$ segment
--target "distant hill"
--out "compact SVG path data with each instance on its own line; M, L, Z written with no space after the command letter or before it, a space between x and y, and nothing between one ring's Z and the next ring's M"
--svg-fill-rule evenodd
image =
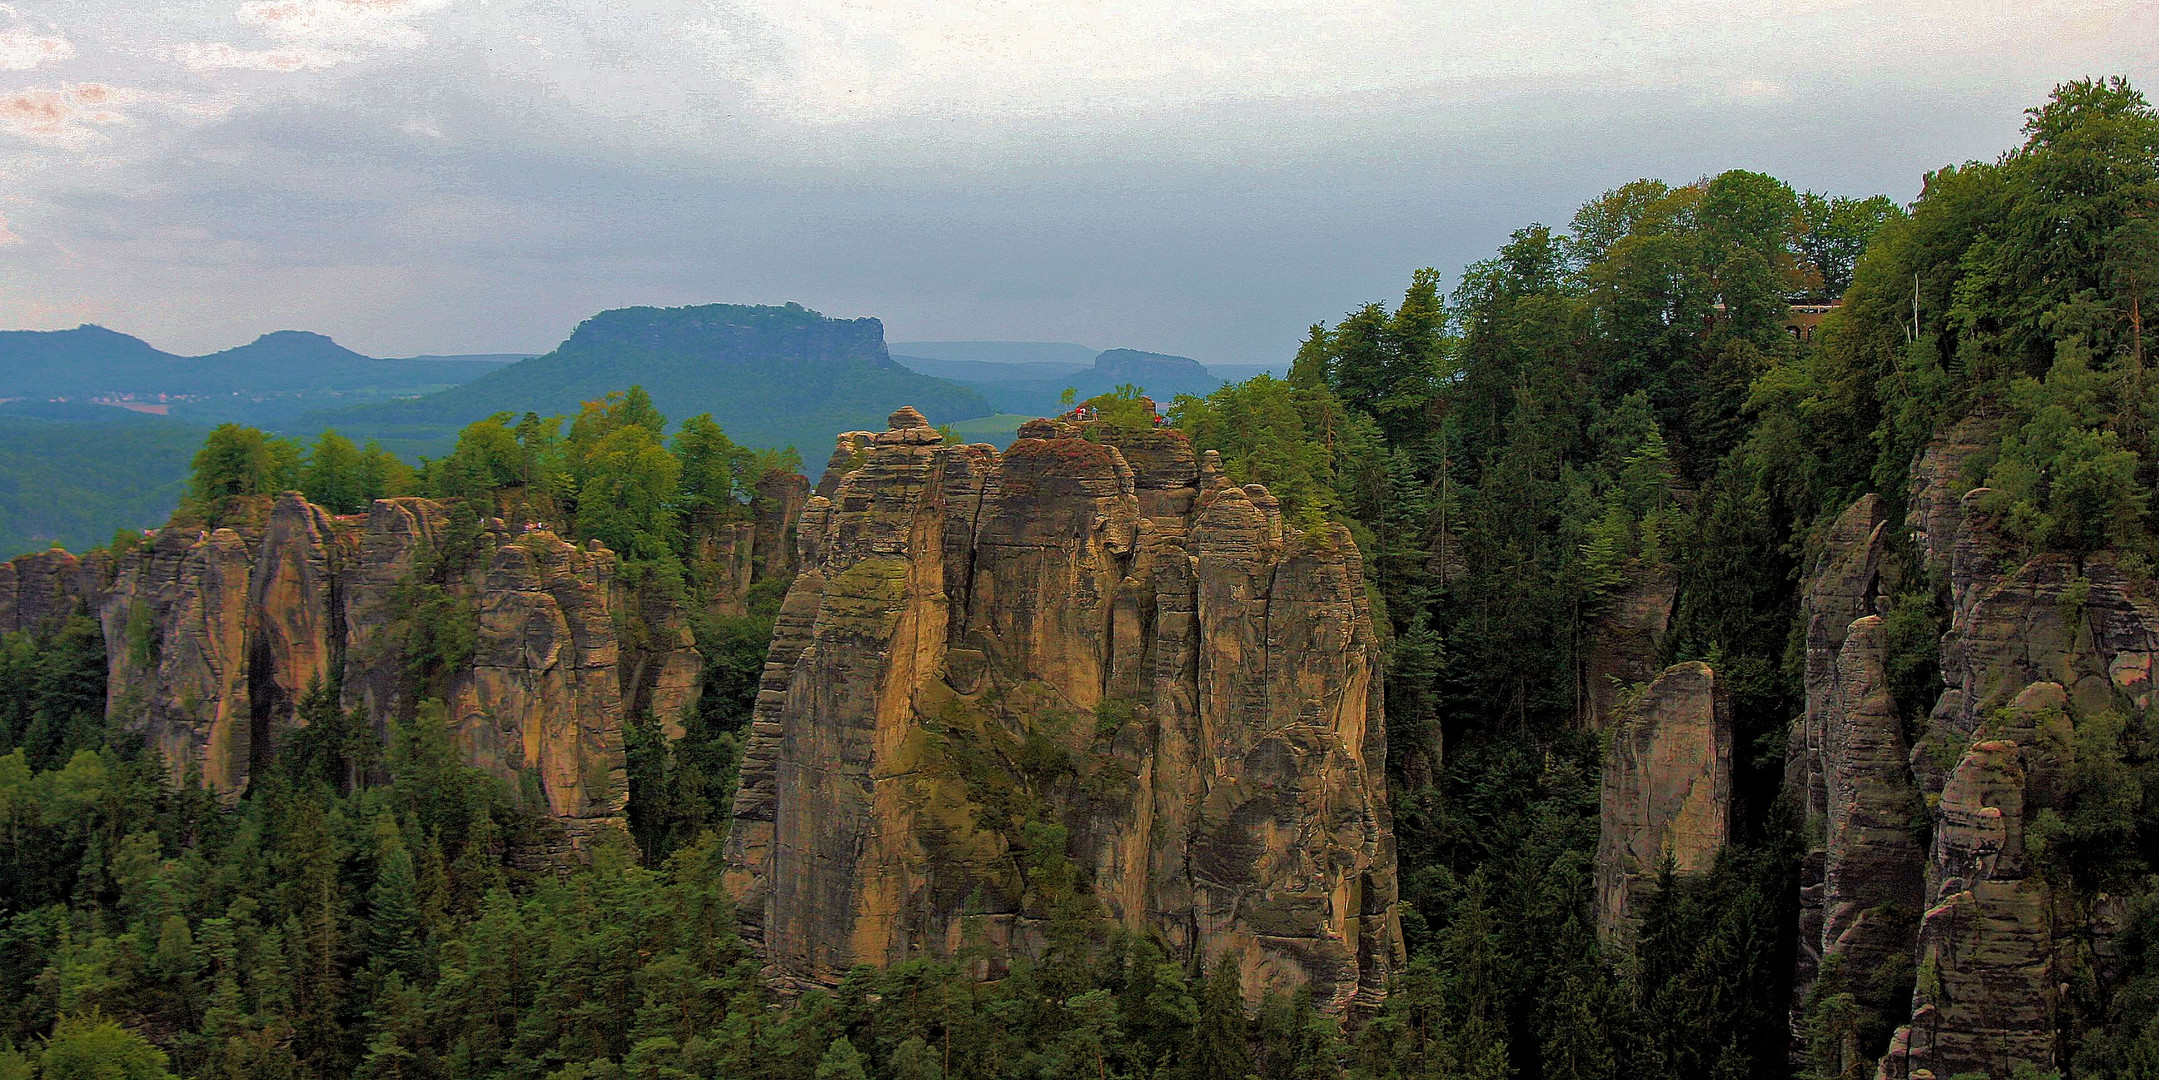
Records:
M91 324L64 331L0 331L0 397L83 398L113 394L157 395L292 394L308 392L411 391L434 389L478 377L502 365L496 358L441 358L375 359L345 348L322 334L289 330L264 334L248 344L203 356L187 357L164 352L135 337Z
M834 319L795 304L780 306L713 305L673 308L635 307L602 312L583 322L554 352L493 370L463 385L421 398L305 415L296 427L307 432L331 425L355 437L375 437L399 453L441 453L463 425L497 412L575 414L581 402L641 384L671 421L709 411L734 440L749 446L796 446L811 469L819 467L837 432L858 429L882 430L886 417L899 405L912 404L937 423L988 416L994 411L979 393L964 386L909 370L892 360L882 339L882 324L874 318Z
M920 373L940 378L969 383L1037 382L1067 377L1087 369L1089 365L1074 365L1058 363L1017 362L1013 363L971 360L955 360L916 356L894 352L892 356L895 362Z
M1084 366L1069 366L1036 360L1000 361L922 357L909 353L894 359L927 374L936 374L974 388L1003 414L1044 415L1059 410L1062 392L1070 387L1081 400L1129 384L1139 386L1165 407L1179 394L1206 395L1230 379L1190 358L1123 348L1092 354ZM909 349L943 344L949 352L954 345L984 346L976 352L990 355L989 345L1009 349L1008 355L1033 355L1077 347L1047 343L980 343L910 343Z
M1090 346L1066 342L960 341L912 341L890 343L890 349L896 355L931 359L1004 364L1048 364L1076 370L1090 366L1097 355L1097 350Z
M502 367L502 357L375 359L345 348L322 334L289 330L264 334L248 344L202 356L181 356L159 350L138 338L91 324L65 331L0 331L0 399L91 401L143 411L154 411L205 423L233 420L274 427L307 410L419 395L453 386Z
M528 353L482 353L470 354L421 355L401 358L408 361L433 363L438 362L457 362L495 366L504 365L532 358L538 354Z

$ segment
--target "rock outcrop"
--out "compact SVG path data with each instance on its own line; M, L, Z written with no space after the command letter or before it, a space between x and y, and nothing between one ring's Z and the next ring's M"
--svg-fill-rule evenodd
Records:
M108 717L126 729L140 731L148 744L158 749L177 777L198 769L200 783L220 792L238 791L250 773L255 735L249 694L248 643L250 580L254 545L232 528L204 530L168 528L120 560L114 584L101 609L108 657Z
M1989 444L1996 421L1981 414L1944 430L1914 463L1905 528L1924 571L1946 581L1949 623L1939 649L1942 690L1914 739L1886 691L1886 628L1876 603L1885 549L1879 502L1868 495L1837 523L1809 589L1808 712L1794 735L1791 775L1807 807L1812 845L1805 872L1796 1002L1836 967L1865 1010L1901 1019L1876 1070L1882 1080L2055 1068L2064 989L2081 980L2080 965L2112 962L2123 908L2118 896L2085 904L2066 866L2042 874L2026 838L2039 815L2067 810L2073 779L2073 748L2081 726L2149 709L2159 617L2151 582L2112 554L2020 556L1995 531L1969 463ZM1912 988L1907 1000L1867 1000L1898 970Z
M467 761L538 797L570 846L622 825L627 801L623 728L628 717L644 709L680 734L679 718L695 701L702 669L684 602L738 615L767 564L792 570L775 530L791 529L806 495L806 480L772 479L751 508L756 520L715 530L742 549L733 573L712 578L707 592L680 602L619 584L613 554L597 544L572 545L537 524L517 528L420 497L377 500L365 517L336 518L294 493L237 503L223 528L167 527L118 560L43 552L0 566L0 629L33 628L79 608L100 616L108 657L108 716L158 749L176 779L191 777L228 797L238 795L293 728L306 723L309 695L338 693L317 707L359 712L385 740L394 724L413 719L424 697L442 700L445 722Z
M1600 938L1627 940L1639 915L1639 906L1667 863L1680 875L1707 870L1730 837L1734 732L1730 704L1710 665L1695 660L1666 669L1617 711L1602 775L1599 846L1596 858L1596 915Z
M0 633L36 631L54 621L80 611L95 615L102 606L104 594L109 588L113 567L111 556L99 551L81 559L64 551L51 550L21 556L0 564Z
M885 432L844 435L800 520L799 572L783 606L753 721L729 843L727 883L776 976L801 984L835 982L851 965L971 952L978 974L995 974L999 955L1040 952L1059 913L1094 903L1111 921L1157 932L1181 958L1236 961L1249 994L1307 984L1329 1010L1375 1006L1401 959L1375 642L1356 546L1339 526L1291 527L1264 487L1232 485L1178 433L1033 421L1002 456L986 446L946 446L914 409L900 409Z
M1868 494L1845 511L1830 529L1806 591L1805 715L1793 731L1786 772L1806 813L1807 848L1801 867L1800 924L1794 982L1793 1032L1800 1037L1810 993L1824 969L1841 973L1835 992L1847 992L1875 1011L1892 1010L1899 987L1866 977L1910 952L1921 905L1923 862L1907 738L1886 678L1886 631L1876 610L1888 526L1881 500Z
M1613 720L1620 697L1658 677L1665 634L1669 627L1678 590L1678 574L1673 566L1644 568L1626 588L1606 598L1598 615L1591 621L1587 653L1583 667L1582 722L1585 727L1600 731Z

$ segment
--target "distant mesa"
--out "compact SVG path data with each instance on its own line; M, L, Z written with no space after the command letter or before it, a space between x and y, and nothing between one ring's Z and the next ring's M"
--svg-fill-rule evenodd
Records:
M582 402L639 384L672 422L708 411L736 442L749 446L822 452L838 433L881 424L896 401L913 402L934 425L983 417L995 411L980 393L966 386L909 369L893 360L884 342L882 322L874 318L832 318L798 304L773 306L712 304L671 308L634 307L604 311L582 322L560 346L545 355L493 368L473 381L423 397L313 414L302 419L303 430L335 425L341 431L372 434L393 450L405 453L443 453L462 426L497 412L574 415Z
M1123 348L1104 351L1095 358L1092 371L1099 376L1130 381L1149 379L1182 381L1196 379L1205 380L1214 378L1208 369L1192 358Z

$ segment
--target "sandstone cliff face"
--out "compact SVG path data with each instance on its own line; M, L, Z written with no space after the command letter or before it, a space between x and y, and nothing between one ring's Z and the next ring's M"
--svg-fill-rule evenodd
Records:
M2159 616L2149 583L2109 555L2015 557L1983 514L1984 489L1970 489L1969 461L1989 440L1994 421L1979 415L1944 431L1914 464L1906 528L1927 569L1947 579L1950 622L1939 651L1943 688L1917 739L1910 739L1883 686L1883 625L1872 611L1881 557L1881 512L1870 495L1838 521L1820 568L1809 584L1808 712L1794 735L1791 776L1807 805L1814 850L1808 858L1798 965L1800 995L1835 956L1849 973L1903 966L1915 987L1908 1002L1869 1003L1905 1016L1876 1072L1886 1080L1977 1072L2003 1076L2019 1065L2053 1069L2064 987L2089 958L2111 956L2121 905L2085 912L2071 881L2041 877L2025 838L2036 815L2067 806L2077 727L2102 712L2130 713L2149 708Z
M108 657L108 716L141 733L179 777L196 768L202 784L220 792L237 791L249 774L254 738L249 691L247 638L252 544L234 529L196 530L169 528L121 560L113 586L101 609Z
M1733 733L1729 701L1710 666L1697 660L1667 668L1617 713L1602 774L1596 901L1597 931L1605 940L1630 938L1642 902L1668 860L1676 874L1707 870L1730 837Z
M1593 620L1583 672L1582 723L1591 730L1601 730L1614 720L1617 703L1627 690L1645 685L1659 675L1659 660L1678 591L1677 569L1669 566L1644 571L1624 590L1606 598L1602 612Z
M160 749L177 779L193 773L212 790L237 796L287 732L305 721L300 704L313 689L341 687L343 709L360 711L385 739L393 723L413 716L421 693L443 696L450 730L467 761L526 791L529 780L571 844L621 826L627 800L622 726L633 708L675 721L694 700L701 666L680 604L652 601L616 583L614 555L598 545L573 546L544 529L516 529L495 518L460 526L448 506L421 498L379 499L364 518L337 519L291 492L245 508L234 527L211 530L167 528L109 569L55 553L15 561L0 578L0 611L18 619L41 618L79 599L101 613L109 660L108 713ZM412 676L415 604L436 604L432 617L469 628L470 649L429 688L416 688ZM791 525L807 483L774 483L775 497L793 500L743 529L744 577L724 580L716 604L737 604L762 572L746 559L751 545L776 543L761 530ZM633 648L618 640L618 624L634 630Z
M1794 984L1794 1032L1798 1036L1808 998L1824 968L1844 973L1833 992L1850 992L1867 1008L1879 1011L1896 1007L1872 975L1909 954L1921 905L1923 856L1917 836L1915 791L1908 772L1909 744L1887 683L1884 621L1875 612L1888 526L1880 499L1871 495L1860 499L1833 524L1806 591L1806 714L1794 730L1786 769L1805 810L1808 845L1801 869L1801 918Z
M619 827L628 804L623 737L623 699L616 669L620 657L609 607L615 558L602 546L575 547L544 531L526 534L496 549L479 591L476 643L469 670L456 677L448 704L451 727L469 762L507 780L533 773L547 802L546 811L569 826L573 839L581 840L604 828Z
M54 550L20 556L0 565L0 633L33 631L79 610L95 615L101 608L113 571L112 559L101 551L81 559L62 551Z
M1233 487L1176 432L1146 431L1087 440L1076 425L1038 420L1002 456L983 446L945 446L914 410L901 409L887 432L845 435L800 520L799 573L784 605L759 696L729 843L728 886L777 975L799 982L834 982L850 965L956 953L971 943L1038 953L1065 876L1076 871L1111 920L1159 932L1183 957L1235 958L1249 993L1308 984L1328 1009L1375 1005L1401 959L1373 636L1356 547L1338 527L1299 534L1262 487Z
M275 501L250 569L247 602L247 624L250 715L265 735L296 725L300 700L312 690L334 686L341 672L344 641L344 572L355 547L351 533L337 529L327 513L291 492Z

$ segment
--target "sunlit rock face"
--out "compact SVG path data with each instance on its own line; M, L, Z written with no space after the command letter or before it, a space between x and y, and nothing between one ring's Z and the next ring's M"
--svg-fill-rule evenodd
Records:
M304 704L314 694L330 708L359 713L384 740L397 722L413 720L424 696L440 698L450 737L466 762L501 778L558 823L564 851L623 827L627 801L623 729L628 717L645 710L673 735L699 694L702 662L688 627L691 608L740 615L754 583L793 572L792 547L784 542L807 497L807 482L792 474L768 479L756 501L754 519L694 533L709 550L701 586L684 596L654 596L619 581L615 556L599 543L571 544L544 525L456 515L451 505L423 498L378 499L367 514L336 518L294 493L239 502L220 529L168 527L120 559L47 553L0 564L0 617L34 628L79 607L101 616L108 660L108 715L159 751L173 775L235 798L307 718ZM436 615L469 631L469 642L434 686L414 685L411 622L421 586L438 590Z
M1181 433L1035 421L1007 451L945 444L914 409L901 409L884 432L845 434L800 521L797 577L780 616L753 722L729 844L728 887L779 978L829 984L855 963L883 965L916 956L970 956L979 975L996 975L1000 956L1043 951L1072 903L1096 904L1112 921L1157 933L1182 957L1238 963L1248 994L1307 985L1328 1009L1375 1006L1402 962L1375 641L1356 546L1339 526L1294 527L1263 487L1229 485L1212 457L1198 461Z
M1596 859L1596 914L1599 936L1608 940L1630 939L1644 898L1667 864L1676 875L1707 871L1729 839L1732 803L1733 732L1729 698L1709 665L1695 660L1667 668L1631 698L1618 702L1602 776L1599 847Z

